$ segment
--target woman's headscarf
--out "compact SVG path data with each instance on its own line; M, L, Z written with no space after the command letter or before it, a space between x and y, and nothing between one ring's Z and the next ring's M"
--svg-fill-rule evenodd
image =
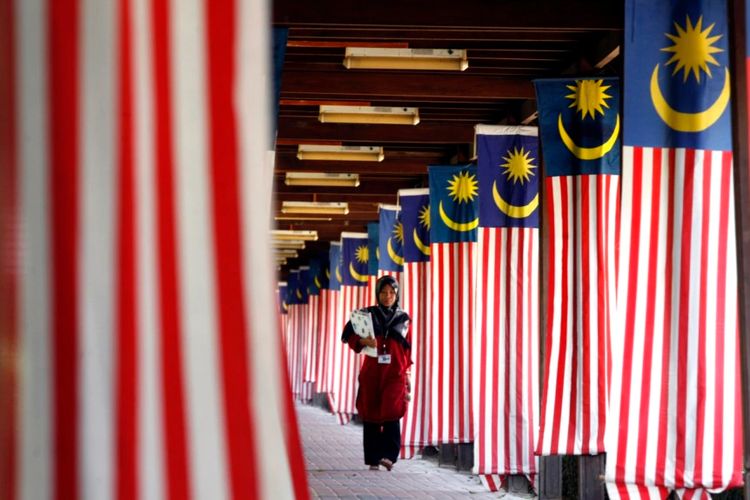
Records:
M394 277L389 275L385 275L378 279L376 283L375 290L375 299L377 304L380 304L379 295L382 289L386 284L392 287L396 295L396 299L394 305L396 308L399 304L399 286L398 282Z

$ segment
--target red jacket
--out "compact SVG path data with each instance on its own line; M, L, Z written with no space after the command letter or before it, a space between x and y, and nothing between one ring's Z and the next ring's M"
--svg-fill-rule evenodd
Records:
M398 420L405 414L407 406L407 377L406 373L412 362L410 358L410 335L408 331L410 320L408 314L398 308L388 320L379 306L372 306L365 309L372 314L375 335L378 343L378 354L390 354L390 364L380 364L378 358L366 356L359 375L359 387L356 404L359 415L363 421L377 423ZM351 324L347 323L342 338L357 354L364 348L359 342L359 338L353 331Z

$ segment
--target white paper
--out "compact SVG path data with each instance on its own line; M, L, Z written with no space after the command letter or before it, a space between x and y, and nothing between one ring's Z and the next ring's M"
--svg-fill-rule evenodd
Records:
M351 312L350 320L355 333L362 338L374 338L374 328L371 315L369 312L361 310L355 310ZM371 357L377 357L377 349L373 347L363 347L361 352Z

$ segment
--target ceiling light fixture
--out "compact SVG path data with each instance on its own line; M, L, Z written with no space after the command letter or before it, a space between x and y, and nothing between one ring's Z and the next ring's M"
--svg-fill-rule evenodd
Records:
M460 49L416 49L347 47L343 64L348 69L394 69L417 70L447 70L462 71L468 68L468 62L466 50Z
M346 173L328 173L306 172L287 172L285 176L285 184L289 186L320 186L343 187L357 187L360 183L358 174Z
M300 250L304 249L306 245L305 241L301 240L272 240L272 245L274 248L285 249L293 249Z
M289 249L277 249L274 251L277 259L279 259L283 257L286 258L294 258L298 257L298 253L297 250Z
M318 235L317 231L313 230L271 230L271 237L278 240L294 240L315 241L318 239Z
M275 216L273 220L280 221L313 221L326 222L334 220L330 217L315 217L287 216Z
M345 161L374 161L379 162L384 159L384 152L383 147L365 146L342 146L320 145L308 145L300 144L298 147L297 159L302 160L322 160Z
M319 122L325 123L380 124L409 125L417 125L420 121L418 108L410 107L382 107L360 106L321 105L319 109Z
M283 201L282 204L281 212L285 214L337 214L344 215L349 214L348 203L344 202L309 202L287 201Z

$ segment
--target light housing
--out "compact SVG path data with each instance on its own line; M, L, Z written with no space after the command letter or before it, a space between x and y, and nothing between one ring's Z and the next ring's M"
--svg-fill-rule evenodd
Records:
M278 249L290 249L301 250L305 248L306 244L304 240L272 240L272 244L273 248Z
M417 125L420 121L418 108L410 107L382 107L360 106L328 105L321 105L319 109L319 122L325 123L381 124L406 125Z
M282 204L281 212L285 214L335 214L344 215L349 214L348 203L344 202L312 202L290 201L283 201Z
M279 240L294 240L315 241L318 239L318 235L317 231L313 230L271 230L271 238Z
M320 186L343 187L355 187L360 186L359 175L355 173L329 173L307 172L287 172L285 176L285 184L289 186Z
M342 161L372 161L379 162L384 160L384 152L383 147L371 146L342 146L320 145L310 145L300 144L298 147L297 159L302 160L319 160Z
M298 257L298 253L297 250L289 249L275 249L274 252L276 258L280 260L280 258L294 258Z
M460 49L416 49L392 48L347 47L343 64L348 69L394 69L415 70L462 71L468 68L468 62L466 50Z

